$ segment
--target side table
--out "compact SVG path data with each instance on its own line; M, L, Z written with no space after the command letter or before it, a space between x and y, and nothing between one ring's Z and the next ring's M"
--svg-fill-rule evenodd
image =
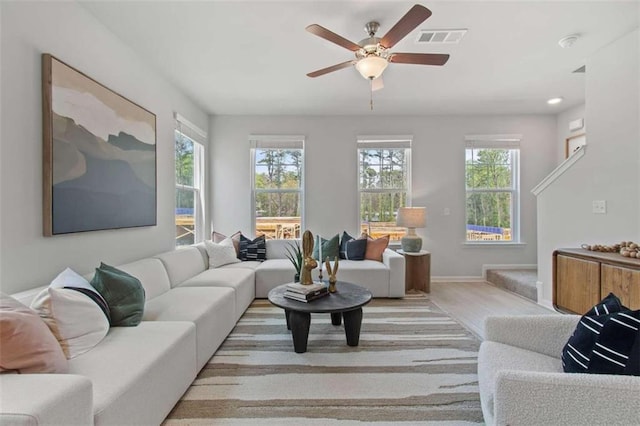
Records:
M430 252L423 250L419 252L405 252L399 249L398 253L402 254L405 258L405 289L406 293L417 292L421 292L430 293L430 283L431 279L430 272Z

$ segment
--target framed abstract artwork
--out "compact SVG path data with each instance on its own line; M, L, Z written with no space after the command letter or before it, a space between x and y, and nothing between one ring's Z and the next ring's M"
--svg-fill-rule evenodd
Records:
M43 232L45 236L90 231L156 225L156 181L156 115L111 90L77 70L48 54L42 54L43 123Z

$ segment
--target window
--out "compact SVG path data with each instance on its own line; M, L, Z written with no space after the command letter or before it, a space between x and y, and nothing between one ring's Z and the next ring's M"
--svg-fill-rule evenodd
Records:
M405 228L396 226L396 217L398 208L410 206L411 159L411 143L412 137L408 136L397 137L362 136L358 138L358 180L360 228L374 238L389 234L391 241L399 241L406 232Z
M203 199L204 167L204 144L207 138L206 133L190 123L178 114L176 114L175 149L176 197L175 212L176 246L181 246L193 244L202 241L204 236L204 203Z
M258 236L263 235L268 239L289 239L300 238L303 225L304 183L304 137L300 136L250 136L252 165L252 196L254 235Z
M519 151L520 135L503 135L501 136L468 136L466 142L465 158L466 206L466 242L519 242Z

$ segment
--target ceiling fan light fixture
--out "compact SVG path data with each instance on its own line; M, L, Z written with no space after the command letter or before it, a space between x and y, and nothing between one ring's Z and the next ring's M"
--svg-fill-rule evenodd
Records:
M386 68L388 64L387 60L378 56L371 55L366 57L359 60L355 65L356 68L362 76L366 79L372 80L378 78L383 72Z

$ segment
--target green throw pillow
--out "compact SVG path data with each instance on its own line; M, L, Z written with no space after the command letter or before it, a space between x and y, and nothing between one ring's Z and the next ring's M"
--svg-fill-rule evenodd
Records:
M339 241L339 234L337 234L329 240L321 238L322 242L322 261L328 257L332 262L335 257L339 256L339 250L340 246ZM316 236L315 239L313 254L313 259L319 260L319 249L318 236Z
M145 291L138 279L125 272L111 266L101 263L100 268L96 268L91 284L102 296L108 304L111 319L110 326L136 326L141 322L144 310L145 298Z

